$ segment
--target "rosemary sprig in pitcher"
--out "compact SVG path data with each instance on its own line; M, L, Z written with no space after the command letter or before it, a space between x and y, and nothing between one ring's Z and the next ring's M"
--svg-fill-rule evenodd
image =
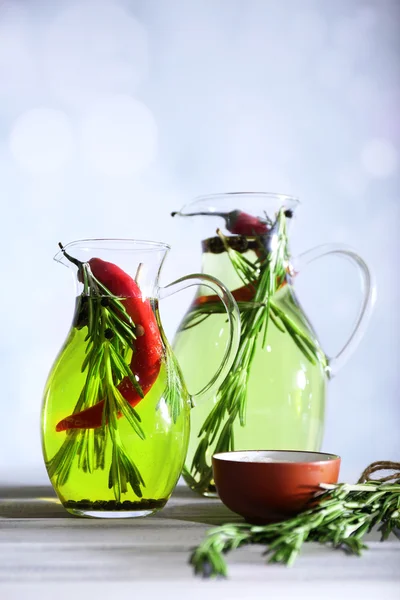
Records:
M280 308L274 298L276 292L287 283L290 269L285 210L281 208L267 234L258 236L259 246L257 253L258 258L253 262L239 252L231 248L223 235L218 232L233 267L249 293L250 301L237 301L241 314L241 337L238 351L229 375L218 390L214 406L205 421L199 433L200 440L194 455L190 473L186 470L185 475L193 489L203 490L212 480L212 470L209 460L210 448L215 444L214 452L234 450L234 426L237 421L245 427L246 419L247 389L257 343L261 335L262 347L266 345L268 330L270 322L283 334L289 335L308 361L314 364L318 361L324 363L325 357L316 341L310 339L290 316ZM219 302L205 303L193 308L182 325L182 330L195 326L211 315L223 311Z
M142 489L145 483L129 452L127 452L121 440L117 424L118 415L124 416L140 440L145 438L139 414L122 395L120 387L124 377L140 399L144 396L144 391L131 369L129 360L136 348L137 328L125 307L122 298L117 298L93 274L89 264L80 262L69 256L61 246L66 257L77 265L84 289L78 301L75 323L77 329L87 328L85 355L81 370L86 375L83 386L72 415L57 424L57 431L66 431L66 438L57 453L47 463L49 475L60 487L68 481L74 462L85 473L93 473L96 469L104 470L106 448L110 443L112 456L108 479L109 488L113 490L116 502L120 502L122 494L126 493L129 485L138 497L142 497ZM85 416L95 407L99 415L95 418Z

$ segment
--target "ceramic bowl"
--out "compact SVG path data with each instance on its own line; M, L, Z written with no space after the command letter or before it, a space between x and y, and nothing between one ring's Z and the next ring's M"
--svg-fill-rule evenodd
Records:
M274 522L286 519L308 508L316 492L320 491L319 483L337 483L338 479L341 459L337 455L315 452L295 451L255 450L253 451L236 451L215 454L212 459L213 465L214 479L220 499L232 511L242 516L250 523L263 523Z

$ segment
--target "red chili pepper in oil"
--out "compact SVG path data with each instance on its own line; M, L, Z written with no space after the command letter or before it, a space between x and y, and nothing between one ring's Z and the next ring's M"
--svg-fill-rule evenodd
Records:
M145 396L150 390L157 378L160 370L163 350L162 340L156 318L149 300L144 298L138 285L130 276L117 266L112 263L104 261L98 258L93 258L88 261L93 276L109 290L111 294L121 297L127 313L135 325L137 336L135 342L135 351L132 356L130 366L132 373L136 376ZM56 431L60 432L65 430L87 428L97 428L101 426L104 406L104 399L93 406L78 413L70 415L57 424ZM133 408L143 399L126 376L117 387L120 393Z
M262 235L268 232L269 228L267 223L261 219L238 210L228 213L224 216L226 223L226 227L231 233L239 235L251 236Z

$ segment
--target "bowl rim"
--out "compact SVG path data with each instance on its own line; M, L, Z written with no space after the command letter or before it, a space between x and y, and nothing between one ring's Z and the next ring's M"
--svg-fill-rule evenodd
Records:
M215 460L221 463L223 462L250 465L274 465L278 464L285 465L299 465L322 464L326 464L342 459L339 455L331 453L312 451L292 450L259 449L255 450L238 450L215 453L212 457L212 460ZM244 454L272 453L295 454L305 455L303 460L283 460L275 459L270 462L262 461L251 461L251 462L236 459L231 455ZM317 455L322 458L319 460L307 460L306 455Z

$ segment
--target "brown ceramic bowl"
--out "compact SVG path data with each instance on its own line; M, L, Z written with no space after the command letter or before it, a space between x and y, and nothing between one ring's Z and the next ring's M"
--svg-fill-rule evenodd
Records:
M337 483L338 479L341 459L337 455L323 453L302 451L255 450L228 452L215 454L212 459L215 484L220 498L229 509L242 516L250 523L264 523L284 520L308 508L316 492L321 491L319 483Z

